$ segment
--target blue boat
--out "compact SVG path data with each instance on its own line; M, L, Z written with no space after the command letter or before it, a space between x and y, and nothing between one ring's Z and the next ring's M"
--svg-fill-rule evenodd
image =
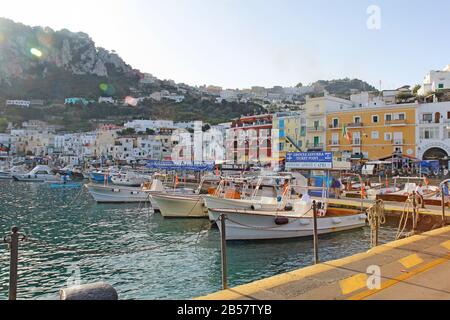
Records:
M99 171L95 171L97 172L90 172L89 175L90 179L94 182L99 183L105 183L105 176L109 177L108 178L108 183L111 183L111 179L112 177L110 174Z

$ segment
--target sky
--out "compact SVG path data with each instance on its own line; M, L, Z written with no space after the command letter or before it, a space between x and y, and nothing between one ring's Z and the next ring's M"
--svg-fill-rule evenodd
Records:
M368 82L378 88L388 89L421 83L424 76L429 70L440 70L450 63L450 44L445 33L450 29L450 2L446 0L308 0L78 0L74 1L60 0L3 0L0 7L0 16L32 26L48 26L55 30L66 29L88 33L97 45L117 52L125 61L141 71L150 73L161 79L170 79L192 85L217 85L227 88L247 88L253 86L293 86L300 82L306 85L320 79L359 78Z

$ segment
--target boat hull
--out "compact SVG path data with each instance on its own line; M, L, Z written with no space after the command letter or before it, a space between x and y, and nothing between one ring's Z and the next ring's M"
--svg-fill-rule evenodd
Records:
M227 218L225 227L226 231L226 240L262 240L283 239L307 237L313 235L313 217L280 216L276 212L263 214L253 211L245 212L241 212L230 210L210 210L210 214L221 230L221 222L219 219L220 215L225 214ZM320 235L350 230L364 227L366 224L366 215L362 214L354 214L340 217L330 217L318 218L318 232ZM282 225L276 225L275 218L285 218L289 219L289 223Z
M150 191L143 191L142 188L119 187L117 186L107 186L91 184L87 184L86 187L91 195L97 203L131 203L150 202Z
M152 199L152 203L155 202L158 207L160 212L163 217L168 218L204 218L208 217L208 213L204 204L203 198L199 195L175 195L155 194L150 195Z

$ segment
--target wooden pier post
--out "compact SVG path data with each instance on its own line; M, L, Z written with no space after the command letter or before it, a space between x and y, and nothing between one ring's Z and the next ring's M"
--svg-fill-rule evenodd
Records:
M4 242L9 244L10 252L10 263L9 286L9 300L17 300L17 293L18 271L18 258L19 242L25 240L26 238L25 236L19 233L19 228L15 226L11 228L11 233L4 238Z
M313 201L313 223L314 227L313 231L314 245L314 264L319 264L320 262L319 256L318 237L318 230L317 211L317 205L316 201Z
M445 197L446 197L444 193L444 186L441 187L442 209L442 227L445 227L446 225L446 204Z
M228 288L227 271L227 253L226 232L226 215L222 214L220 217L221 235L221 251L222 273L222 284L223 290L227 290Z

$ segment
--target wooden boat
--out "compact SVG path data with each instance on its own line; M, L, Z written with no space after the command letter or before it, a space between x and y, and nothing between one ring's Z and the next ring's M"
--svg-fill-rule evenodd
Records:
M151 194L152 203L157 205L162 216L168 218L204 218L208 217L208 210L206 209L204 201L201 195L201 191L205 182L208 181L217 181L221 178L214 176L204 176L195 192L182 194L164 193L159 193Z
M422 187L423 195L424 205L431 205L442 206L442 200L440 196L440 191L439 187L427 185L426 178L418 177L395 177L394 180L394 189L397 191L391 192L381 193L377 194L376 199L379 200L395 202L406 202L411 195L415 192L418 185L416 182L420 182L425 186ZM399 180L407 180L404 184L403 189L398 189L397 186Z

